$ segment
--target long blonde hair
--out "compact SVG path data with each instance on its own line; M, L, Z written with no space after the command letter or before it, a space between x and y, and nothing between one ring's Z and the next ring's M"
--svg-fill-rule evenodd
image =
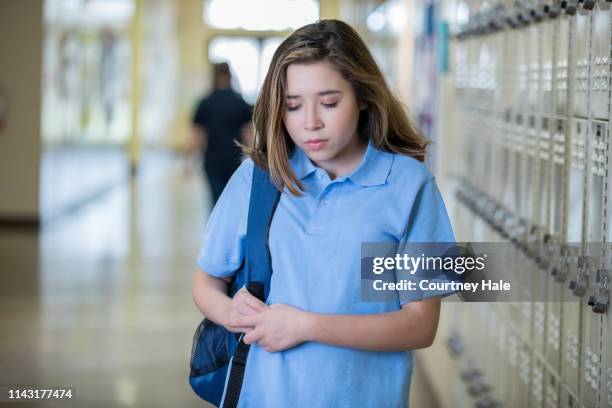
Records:
M370 139L373 145L380 150L407 155L421 161L425 161L426 147L429 143L418 131L412 122L403 106L392 93L388 87L380 70L367 47L356 31L347 24L338 20L322 20L299 28L281 43L274 54L261 91L254 107L253 118L255 140L253 148L242 147L259 167L269 170L273 182L281 190L286 186L292 194L299 196L304 188L293 172L288 158L295 147L282 121L286 107L285 99L286 77L287 68L290 64L323 61L331 63L353 87L358 103L367 105L360 113L358 124L358 135L365 140Z

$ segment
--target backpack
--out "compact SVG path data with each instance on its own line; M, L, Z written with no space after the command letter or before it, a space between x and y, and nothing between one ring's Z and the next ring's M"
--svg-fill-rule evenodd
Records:
M237 406L250 345L245 344L242 340L244 333L232 333L224 327L205 318L198 326L194 335L190 365L189 382L194 391L203 399L217 406L232 408ZM247 233L245 240L245 256L242 264L236 273L227 295L231 297L244 286L261 301L265 301L269 292L270 282L272 271L270 254L268 245L269 227L281 194L270 180L268 172L254 165L248 216Z

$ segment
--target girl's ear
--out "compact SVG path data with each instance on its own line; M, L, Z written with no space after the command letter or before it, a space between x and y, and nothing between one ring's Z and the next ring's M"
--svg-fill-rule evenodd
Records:
M362 101L359 105L359 110L365 110L363 109L367 108L367 104L363 102Z

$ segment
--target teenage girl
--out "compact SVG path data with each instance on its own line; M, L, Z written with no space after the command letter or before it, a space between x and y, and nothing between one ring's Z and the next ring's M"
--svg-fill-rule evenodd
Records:
M411 350L430 346L435 338L440 312L440 298L423 296L419 301L371 302L361 301L360 247L362 242L454 242L454 238L445 207L433 177L423 163L427 141L416 131L401 104L392 94L365 43L351 27L339 20L325 20L302 27L290 35L276 50L254 110L255 146L227 184L208 221L192 289L195 303L204 315L233 332L245 332L244 342L251 345L238 406L247 407L408 407L413 358ZM269 243L273 271L268 299L263 303L243 289L232 298L227 297L228 282L243 261L252 172L254 164L267 169L282 194L270 226Z

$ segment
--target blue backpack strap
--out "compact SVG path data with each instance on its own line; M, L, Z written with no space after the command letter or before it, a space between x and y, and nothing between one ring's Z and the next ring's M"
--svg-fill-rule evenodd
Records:
M269 229L272 218L280 197L280 193L270 178L269 172L262 169L255 164L253 170L252 184L249 208L245 256L244 281L253 295L264 301L268 296L272 271L270 254L268 245Z
M241 279L247 286L249 292L264 302L269 293L272 270L268 241L270 224L280 197L280 193L270 179L268 172L254 164L248 219L245 257L245 261ZM250 345L244 344L241 337L230 363L226 386L222 401L222 408L233 408L237 406L241 390Z

